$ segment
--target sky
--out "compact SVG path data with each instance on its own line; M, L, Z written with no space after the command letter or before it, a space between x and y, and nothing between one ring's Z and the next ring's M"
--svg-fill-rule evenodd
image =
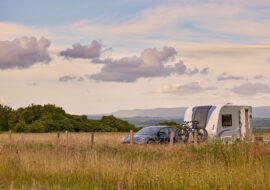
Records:
M23 107L33 104L53 104L63 107L67 112L75 114L85 114L108 113L118 110L140 108L145 109L163 107L181 107L193 105L220 104L227 103L242 104L256 106L268 106L270 101L270 0L166 0L102 0L94 1L82 0L78 1L50 0L0 0L0 104L5 104L14 108Z

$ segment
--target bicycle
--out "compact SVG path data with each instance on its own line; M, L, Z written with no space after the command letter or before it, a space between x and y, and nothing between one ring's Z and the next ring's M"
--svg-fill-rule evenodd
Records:
M206 140L208 136L208 134L207 130L198 126L199 122L197 121L184 121L184 123L182 125L182 129L181 129L177 132L180 140L181 140L185 143L189 142L189 139L192 134L193 140L194 143L194 135L196 130L197 132L197 142L202 142Z

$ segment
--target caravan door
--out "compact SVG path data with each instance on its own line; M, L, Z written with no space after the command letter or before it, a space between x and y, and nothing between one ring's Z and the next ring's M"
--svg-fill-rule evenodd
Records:
M209 115L209 112L212 107L213 106L198 106L200 107L195 107L195 109L194 109L192 118L194 121L198 121L199 123L198 122L198 127L202 128L206 128L207 123Z

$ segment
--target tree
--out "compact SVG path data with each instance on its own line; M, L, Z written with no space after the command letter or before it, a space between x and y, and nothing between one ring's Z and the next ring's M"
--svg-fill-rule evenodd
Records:
M8 131L9 129L8 120L9 122L9 116L12 110L10 107L6 106L0 104L0 130L3 131Z
M31 104L31 105L25 108L20 108L16 110L12 110L10 107L0 106L0 131L4 131L11 130L19 132L43 132L68 131L83 132L102 131L107 132L116 131L128 131L135 128L135 127L127 122L117 118L113 116L105 116L100 120L92 120L88 119L86 115L74 115L68 114L60 107L50 104L44 106Z

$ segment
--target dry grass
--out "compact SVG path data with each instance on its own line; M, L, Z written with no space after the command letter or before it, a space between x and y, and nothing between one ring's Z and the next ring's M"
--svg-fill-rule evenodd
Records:
M267 133L259 132L254 134L256 135L254 136L261 136L265 138L265 139L270 141L270 133Z
M215 141L196 147L179 144L172 147L165 145L138 145L132 146L119 143L120 138L127 134L122 133L95 133L95 144L92 149L89 142L92 136L88 133L73 133L69 134L67 144L65 132L60 135L61 142L59 146L56 146L57 135L55 134L12 134L12 144L9 143L9 135L5 133L0 135L0 187L3 189L270 189L270 147L258 144L252 144L238 143L230 145L227 147L217 141Z

